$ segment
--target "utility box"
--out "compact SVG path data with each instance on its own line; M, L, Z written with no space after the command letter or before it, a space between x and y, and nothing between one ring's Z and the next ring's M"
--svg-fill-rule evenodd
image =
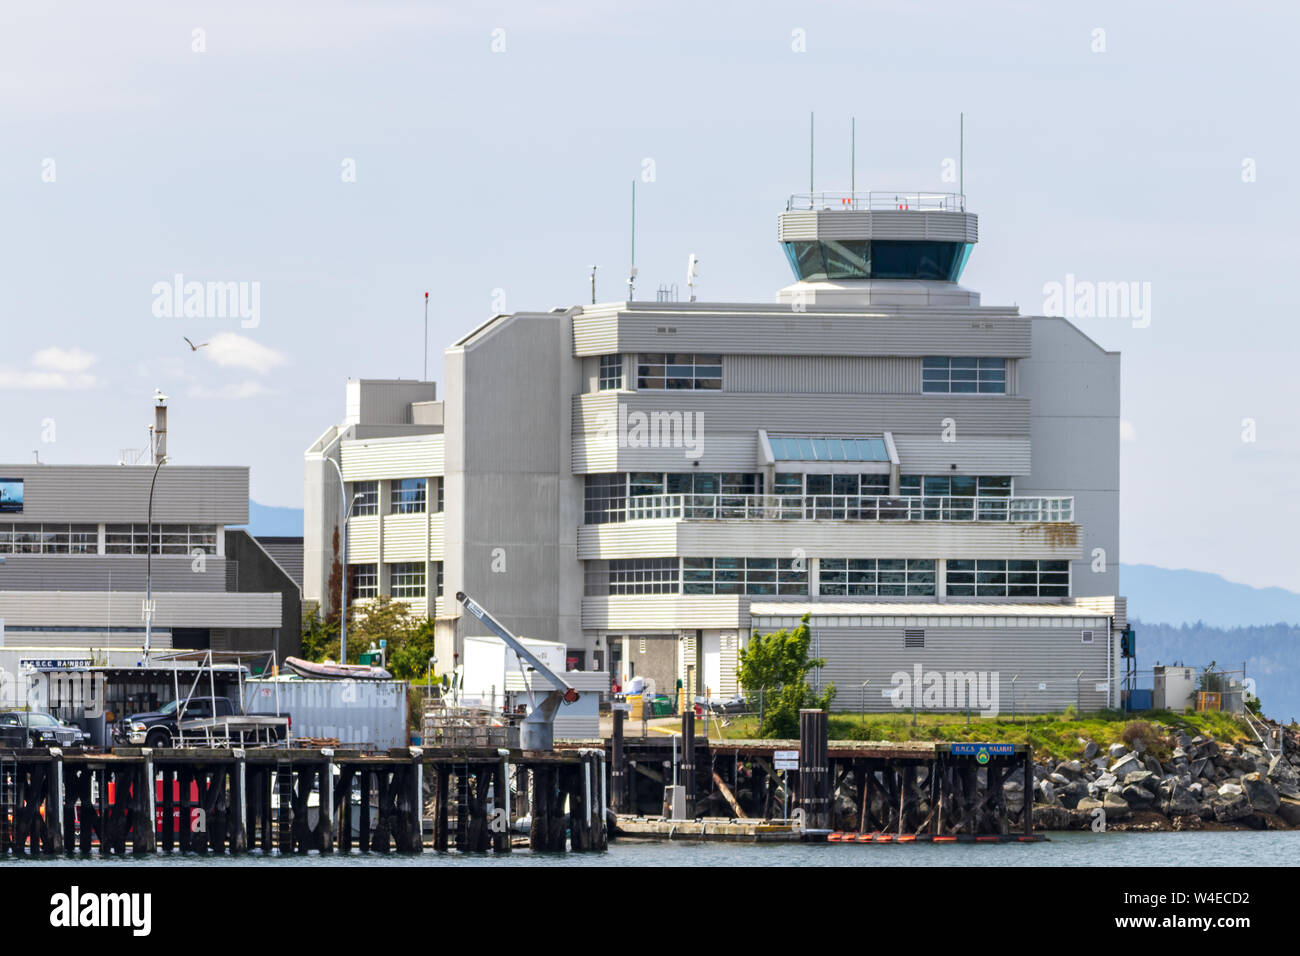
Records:
M1155 709L1166 709L1178 712L1182 712L1195 706L1195 695L1197 690L1196 667L1180 665L1157 665L1154 669L1153 705Z
M670 820L681 821L686 819L686 798L685 787L680 785L670 785L665 787L664 794L664 818Z

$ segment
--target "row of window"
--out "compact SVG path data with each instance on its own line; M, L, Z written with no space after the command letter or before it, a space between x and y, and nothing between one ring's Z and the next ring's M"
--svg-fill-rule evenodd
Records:
M1006 360L1002 358L971 358L925 357L922 364L922 393L962 394L967 393L994 394L1006 394Z
M722 354L645 353L637 356L636 379L638 389L667 390L720 390L722 386ZM922 358L922 392L948 394L1006 394L1006 358L984 357L952 357L932 356ZM624 388L623 355L611 354L600 356L598 388L603 390Z
M0 527L0 554L97 554L99 547L99 530L97 525L64 523L14 524L2 523ZM153 553L165 555L190 555L196 550L215 555L217 551L217 529L214 525L153 524ZM105 554L146 554L148 550L148 524L106 524L105 529Z
M631 595L664 594L809 595L808 559L742 558L685 558L612 559L605 574L588 574L587 594ZM946 562L946 590L949 597L1065 597L1069 595L1069 562L1049 560L950 560ZM937 593L937 562L932 559L822 559L818 563L818 591L821 596L871 597L934 597Z
M424 562L392 562L387 564L389 577L389 595L394 598L426 598L428 591L428 571ZM349 601L379 597L379 568L377 563L349 564ZM443 566L441 562L433 562L435 595L441 596L443 592Z
M427 505L428 486L432 482L434 498L434 512L442 512L444 508L444 491L442 478L408 478L391 480L389 514L426 513ZM379 514L379 481L360 481L352 483L352 490L355 501L352 512L353 516L373 516Z

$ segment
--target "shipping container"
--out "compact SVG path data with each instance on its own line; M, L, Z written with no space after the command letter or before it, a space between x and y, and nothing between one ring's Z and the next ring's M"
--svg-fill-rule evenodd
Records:
M273 709L278 692L279 710L292 718L292 738L334 738L345 748L371 750L403 748L408 745L407 718L407 683L399 680L316 679L281 677L273 679L250 679L245 684L245 709L249 711Z

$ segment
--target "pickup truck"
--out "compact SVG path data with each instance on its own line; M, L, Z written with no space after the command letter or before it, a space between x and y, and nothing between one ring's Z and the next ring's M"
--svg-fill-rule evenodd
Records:
M286 738L292 723L288 714L246 713L229 698L193 697L185 704L181 719L185 725L185 737L194 737L196 742L205 735L204 724L212 724L213 735L224 737L238 734L242 740L273 742ZM133 715L118 722L114 729L114 739L117 744L163 748L171 747L179 734L176 701L171 701L157 711Z

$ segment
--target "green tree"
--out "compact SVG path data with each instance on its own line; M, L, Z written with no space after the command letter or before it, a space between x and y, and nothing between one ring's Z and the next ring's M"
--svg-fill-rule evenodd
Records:
M799 710L803 708L828 708L835 695L835 685L829 683L820 695L814 691L807 679L810 670L825 666L825 659L810 659L811 638L809 615L805 614L796 628L765 635L754 634L746 648L741 649L739 656L738 679L748 693L763 693L763 705L759 733L762 737L795 738L799 732Z
M302 610L301 643L301 655L307 660L319 662L325 660L328 650L332 646L337 653L338 643L338 619L321 619L319 603L315 602L304 602Z
M433 619L419 619L407 632L389 643L388 668L397 679L414 680L418 679L423 680L427 675L429 658L434 655L435 638L435 625Z

